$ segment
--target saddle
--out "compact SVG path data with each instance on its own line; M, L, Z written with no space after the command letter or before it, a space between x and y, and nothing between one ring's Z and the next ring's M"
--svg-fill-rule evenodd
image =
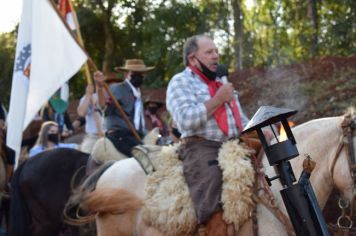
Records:
M148 226L152 226L159 229L165 235L191 235L196 231L197 223L195 212L188 188L183 175L183 168L182 163L178 157L177 150L180 144L174 144L176 145L163 147L158 156L150 160L157 171L148 175L145 189L145 204L142 211L142 219ZM248 157L251 151L238 143L238 140L232 140L223 144L219 152L218 161L223 174L223 189L221 199L223 203L223 218L227 224L233 223L236 230L249 218L254 204L252 198L253 187L255 178L253 167Z

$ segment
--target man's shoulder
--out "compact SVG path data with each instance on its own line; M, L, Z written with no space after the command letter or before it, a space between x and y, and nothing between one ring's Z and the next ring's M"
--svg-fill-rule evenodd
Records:
M192 75L190 70L186 68L186 69L179 73L173 76L172 79L171 79L169 84L175 84L180 83L178 84L185 83L190 83L190 82L194 77Z
M130 91L130 88L126 82L120 82L122 83L117 83L110 85L110 90L114 92L119 92Z

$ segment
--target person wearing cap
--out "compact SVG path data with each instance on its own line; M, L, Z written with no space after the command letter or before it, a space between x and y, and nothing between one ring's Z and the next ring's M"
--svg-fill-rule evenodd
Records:
M167 127L164 121L161 116L162 107L164 106L164 103L158 100L151 97L149 97L145 99L144 108L145 106L145 123L148 131L152 130L152 129L157 127L158 128L160 133L163 137L168 135L168 132Z
M123 109L128 118L141 137L147 132L144 117L144 111L140 88L143 83L143 80L146 73L154 69L154 67L147 67L141 59L130 59L125 61L125 65L121 67L116 67L115 70L124 72L125 80L121 83L110 84L110 90ZM107 136L113 143L118 150L127 156L132 157L131 151L132 147L141 144L135 137L122 117L112 101L106 102L102 92L98 91L99 105L103 108L106 104L105 120L107 132ZM95 72L94 78L100 88L104 80L104 75L100 72Z

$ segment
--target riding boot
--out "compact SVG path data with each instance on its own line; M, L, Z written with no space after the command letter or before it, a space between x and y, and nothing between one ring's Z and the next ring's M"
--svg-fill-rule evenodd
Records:
M207 236L227 236L227 225L225 221L223 219L223 211L218 211L211 216L206 225L207 231Z

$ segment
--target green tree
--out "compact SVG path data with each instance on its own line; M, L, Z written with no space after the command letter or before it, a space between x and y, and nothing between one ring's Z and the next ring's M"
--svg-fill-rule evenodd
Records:
M12 77L13 72L13 68L15 53L15 47L16 35L15 31L13 32L0 34L0 46L1 44L0 51L0 100L7 106L8 106L10 97Z

